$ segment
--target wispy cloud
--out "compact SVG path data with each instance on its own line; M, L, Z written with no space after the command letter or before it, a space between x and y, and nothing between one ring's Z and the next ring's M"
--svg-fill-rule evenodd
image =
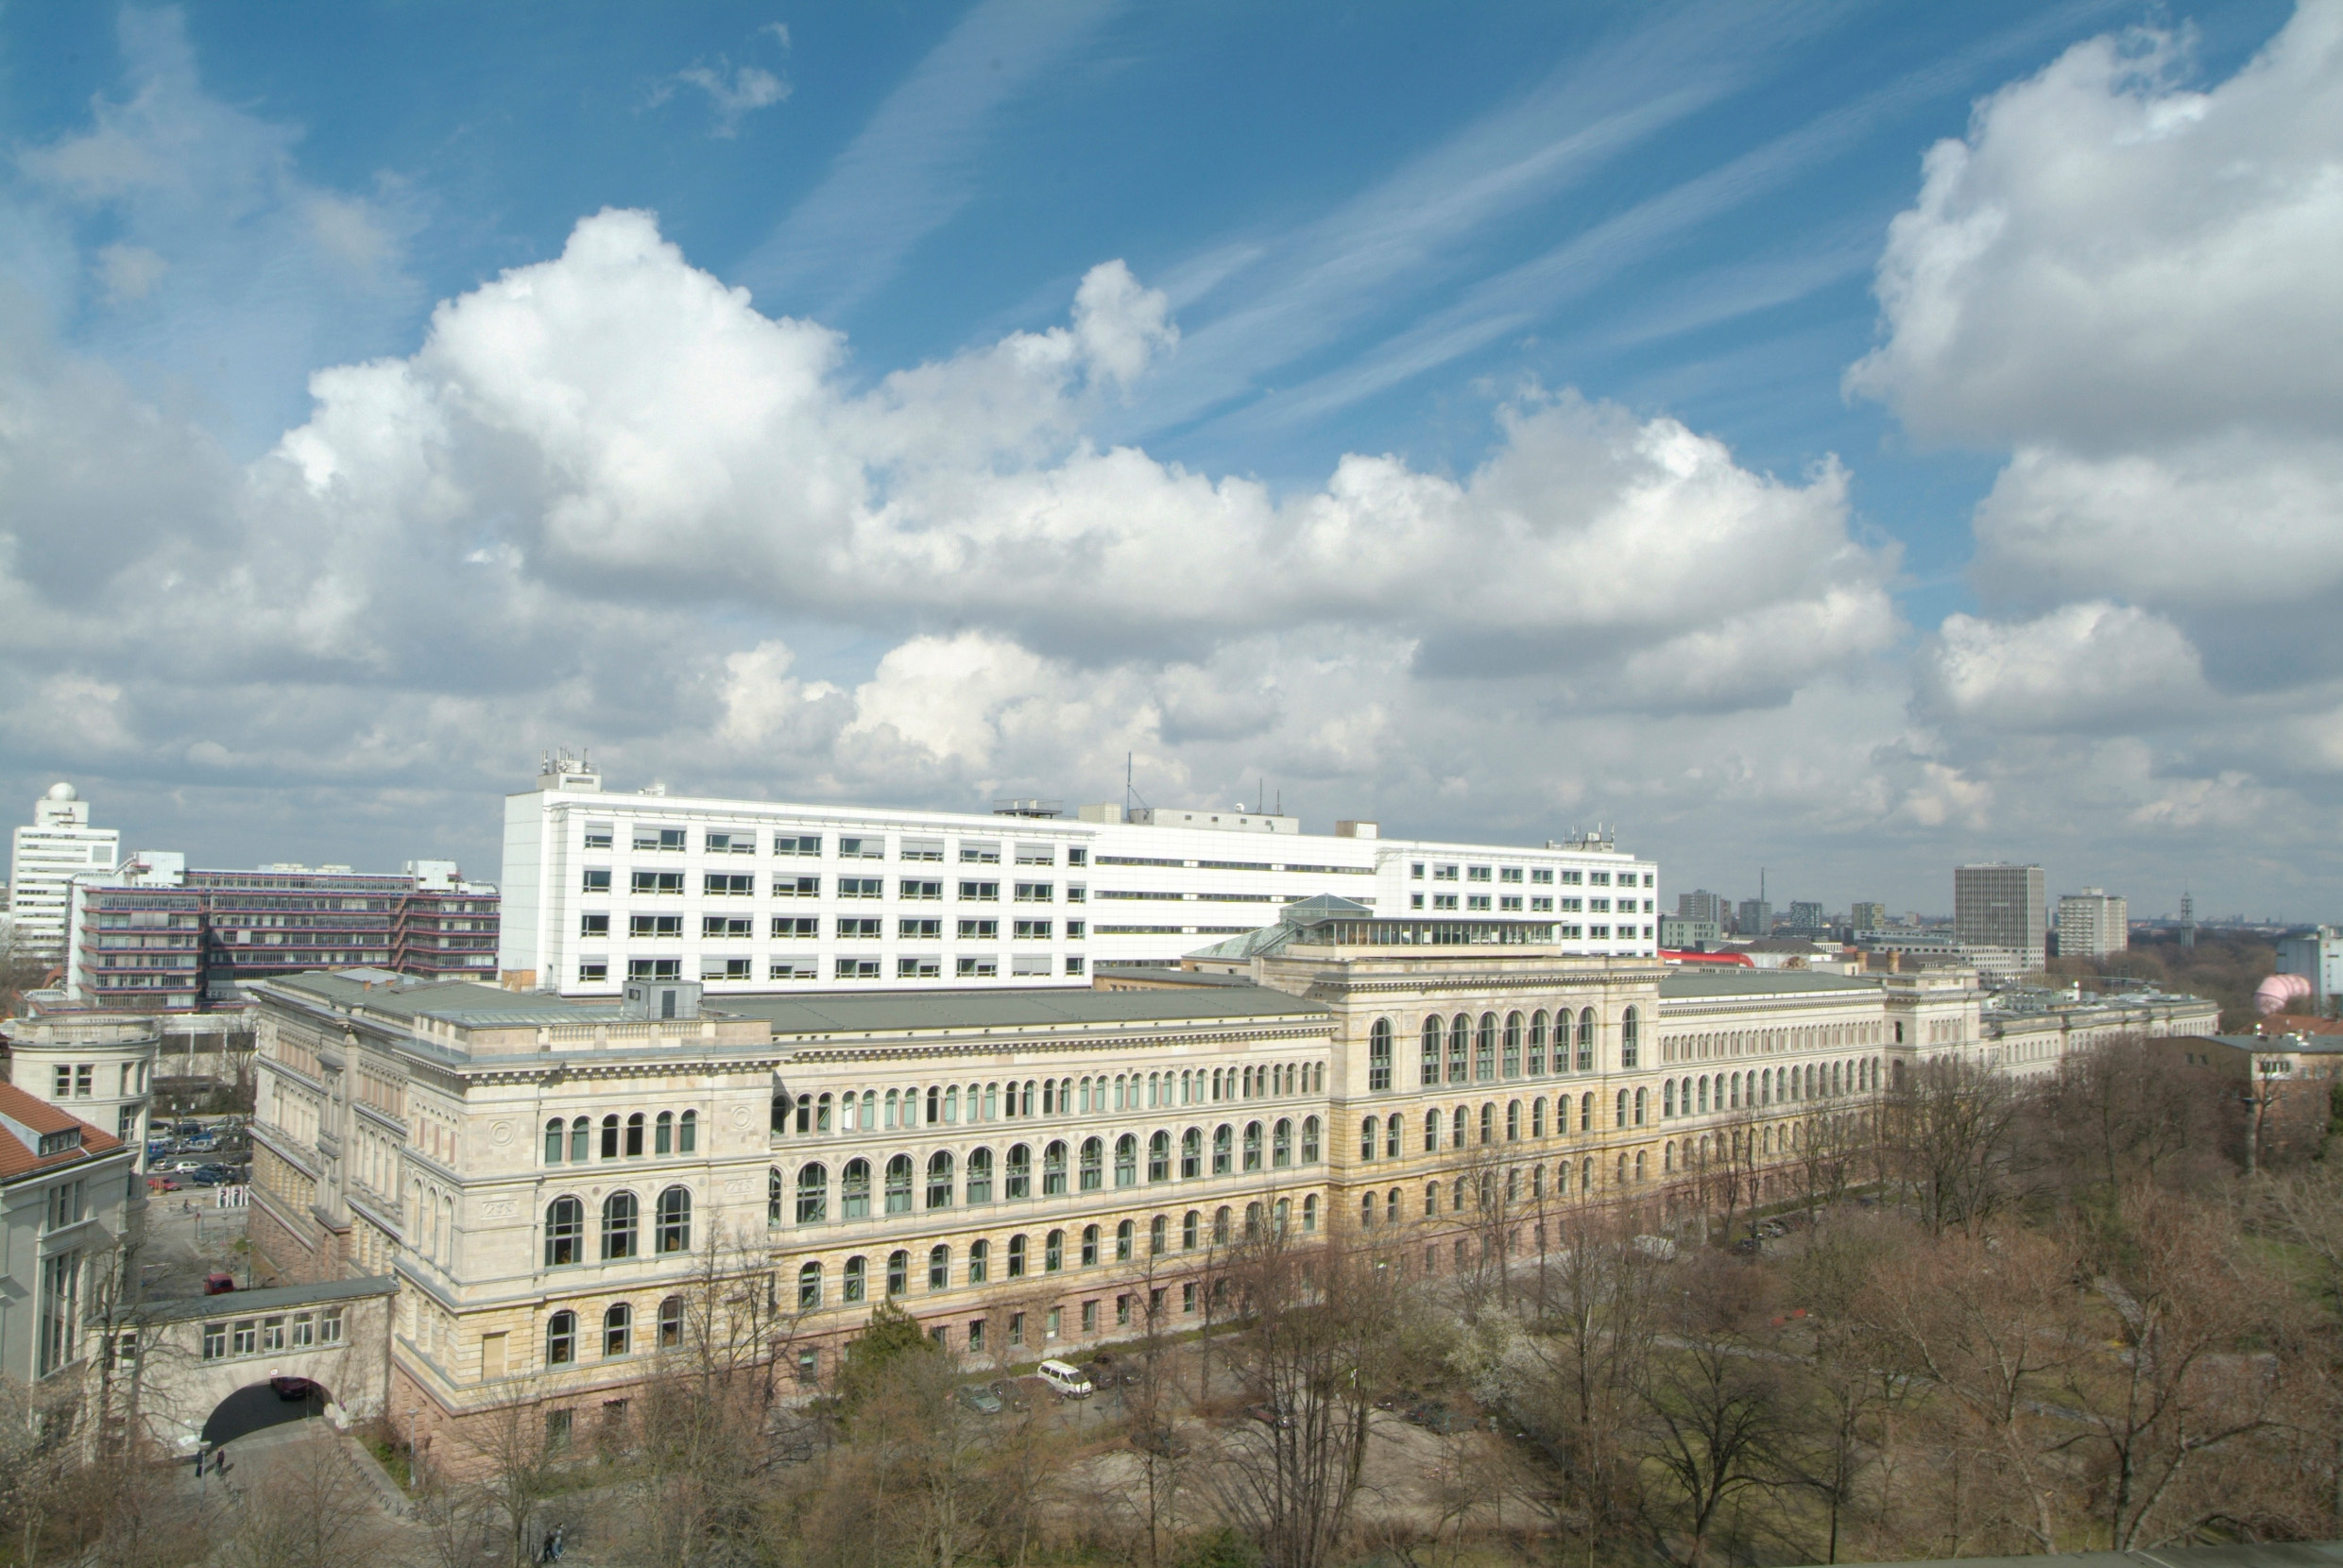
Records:
M697 88L707 94L715 111L716 123L710 134L724 139L737 136L741 121L751 112L783 102L791 93L790 85L769 71L754 66L733 67L721 57L714 66L697 64L678 72L654 91L653 104L665 103L678 85Z
M974 196L971 168L980 155L986 120L1089 38L1117 7L1117 0L982 0L884 101L822 182L733 272L773 311L803 314L843 311L883 283L920 240L950 220Z
M1884 124L1924 103L1967 87L1987 71L2072 31L2110 7L2109 0L2075 0L1856 98L1794 129L1585 230L1562 245L1472 285L1456 303L1429 315L1349 365L1246 408L1248 424L1296 425L1346 407L1548 318L1557 304L1582 297L1718 217L1780 189L1811 168L1853 150Z

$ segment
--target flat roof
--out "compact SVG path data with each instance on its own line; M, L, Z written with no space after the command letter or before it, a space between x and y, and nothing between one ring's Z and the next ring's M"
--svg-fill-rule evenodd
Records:
M1272 1016L1299 1018L1328 1015L1328 1006L1267 987L1242 985L1120 991L1063 988L921 992L840 992L813 995L725 995L707 1004L710 1011L768 1021L777 1036L843 1032L885 1034L949 1029L1003 1029Z
M151 1323L198 1319L226 1319L281 1311L309 1305L393 1294L398 1287L394 1276L381 1275L249 1290L236 1290L210 1296L142 1302L128 1308L128 1317L136 1321Z
M1670 969L1659 981L1660 999L1699 999L1741 996L1838 992L1880 991L1882 987L1877 979L1806 970L1767 969L1706 965L1697 968Z
M368 984L363 977L326 971L311 971L269 978L257 983L305 992L335 1006L363 1008L387 1016L428 1016L471 1026L563 1025L621 1020L624 1009L614 1001L574 1001L537 992L518 992L468 980Z

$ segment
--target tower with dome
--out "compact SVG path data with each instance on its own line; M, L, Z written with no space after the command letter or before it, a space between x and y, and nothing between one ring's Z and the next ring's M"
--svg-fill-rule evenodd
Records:
M58 781L34 803L31 824L14 828L9 885L9 909L14 943L23 950L61 959L65 951L72 880L77 874L111 870L120 859L119 830L91 826L90 807L71 782Z

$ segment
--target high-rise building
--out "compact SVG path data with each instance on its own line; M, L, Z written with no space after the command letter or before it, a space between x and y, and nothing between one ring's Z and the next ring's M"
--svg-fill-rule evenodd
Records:
M2128 901L2097 888L2086 888L2078 894L2062 895L2058 906L2057 927L2060 957L2100 956L2128 950Z
M2282 938L2278 945L2277 972L2302 976L2310 980L2316 1009L2323 1014L2330 998L2343 993L2343 932L2323 924L2310 932Z
M1731 899L1703 889L1679 895L1677 916L1687 921L1710 923L1721 929L1732 923L1733 913Z
M1736 918L1736 933L1743 936L1763 937L1770 933L1772 922L1772 905L1763 897L1741 900Z
M1884 903L1858 901L1851 905L1850 925L1856 933L1886 929L1888 923L1887 908Z
M2002 979L2043 969L2046 963L2047 933L2044 874L2040 865L1993 862L1959 866L1955 869L1955 942L1963 954L1983 973Z
M119 830L90 826L90 804L80 799L72 783L56 782L34 806L32 823L14 829L9 881L9 910L15 942L32 952L61 957L64 953L73 878L87 872L111 870L119 859Z
M1787 923L1791 930L1802 935L1822 932L1828 929L1827 914L1822 902L1796 900L1788 905Z

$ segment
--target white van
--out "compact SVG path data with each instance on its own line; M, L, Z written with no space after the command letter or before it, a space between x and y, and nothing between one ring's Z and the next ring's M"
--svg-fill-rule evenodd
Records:
M1060 1360L1047 1359L1039 1363L1036 1374L1061 1396L1068 1398L1086 1398L1093 1392L1092 1383L1078 1368Z

